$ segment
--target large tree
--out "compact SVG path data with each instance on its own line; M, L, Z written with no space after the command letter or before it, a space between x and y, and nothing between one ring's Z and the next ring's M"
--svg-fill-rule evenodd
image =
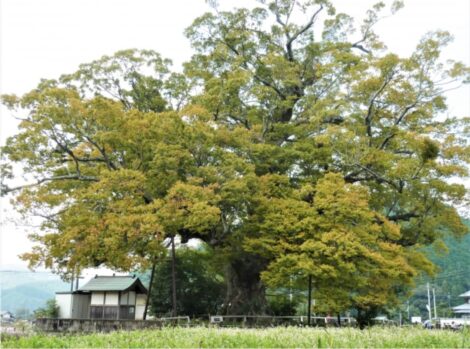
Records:
M440 51L451 39L445 32L430 33L418 45L412 56L404 58L387 52L372 30L384 6L380 3L370 10L355 39L352 17L337 13L328 1L259 1L259 7L222 12L217 9L195 20L186 32L196 52L180 75L169 72L169 62L152 51L127 50L82 66L77 72L53 81L42 81L36 89L22 96L2 96L3 104L24 111L19 133L8 140L2 151L7 161L2 167L6 179L10 174L10 162L22 162L31 183L14 189L2 182L3 193L14 192L19 211L44 217L43 231L31 236L39 244L23 257L33 266L43 263L66 275L76 268L103 265L125 270L152 265L162 253L162 242L165 237L198 238L212 246L226 263L226 313L266 312L265 282L277 284L293 272L314 277L320 297L328 292L328 281L339 291L330 305L336 312L353 306L367 311L395 298L387 293L401 292L415 274L430 267L415 249L434 242L446 231L458 237L468 232L453 206L464 202L464 186L450 183L447 179L466 175L470 151L463 132L466 120L439 117L446 108L444 89L464 81L469 70L459 62L440 63ZM402 5L393 3L392 13ZM323 27L316 25L323 16Z
M258 8L209 13L196 20L186 32L196 52L186 70L203 88L205 93L194 99L211 113L214 120L235 130L243 129L254 136L244 155L252 165L258 178L280 174L292 188L313 185L329 172L340 173L345 182L366 187L370 195L368 207L389 222L397 224L401 231L391 242L412 250L424 244L431 244L445 231L458 236L467 232L454 207L464 201L464 186L449 183L448 178L466 175L469 156L468 139L464 138L466 121L441 117L446 107L444 92L468 78L468 68L458 62L440 63L440 51L452 38L445 32L428 33L418 44L414 53L409 57L403 58L386 51L373 30L385 6L380 2L369 11L358 32L354 31L352 17L336 12L328 1L306 1L302 3L287 0L261 1ZM263 269L271 262L252 249L254 253L231 259L239 265L256 265ZM287 226L280 225L281 229L295 228L291 208L302 209L293 203L275 208L274 199L268 203L279 213L286 212ZM244 239L267 239L258 221L255 225L244 225ZM253 288L260 269L251 267L243 272L243 278ZM259 206L249 212L247 223L255 216ZM391 5L391 12L398 10L403 4L396 2ZM304 23L296 24L292 18L304 17ZM322 14L325 18L322 28L317 25ZM241 274L233 280L239 283ZM279 268L273 268L274 273L279 273ZM239 291L245 285L237 285Z

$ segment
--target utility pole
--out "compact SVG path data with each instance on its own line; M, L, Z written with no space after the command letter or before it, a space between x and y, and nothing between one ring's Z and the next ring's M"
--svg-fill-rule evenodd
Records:
M292 285L292 276L290 276L289 281L289 302L291 305L293 300Z
M70 287L70 292L73 292L74 276L74 271L72 270L71 282Z
M81 270L77 269L77 274L75 280L75 290L78 290L79 286L79 279L82 279L85 278L80 276L80 271Z
M410 313L410 307L409 300L407 300L407 318L409 322L411 322Z
M447 296L448 300L448 310L449 314L453 313L451 311L451 295L449 292Z
M437 310L436 305L435 292L435 288L433 287L432 291L433 295L433 299L434 313L434 318L437 319Z
M427 290L428 302L427 306L429 315L429 320L433 319L432 318L431 306L430 293L430 285L428 281L427 283Z
M307 317L308 315L307 323L310 328L311 325L311 305L312 297L311 299L312 293L312 277L313 276L309 275L308 280L308 302Z

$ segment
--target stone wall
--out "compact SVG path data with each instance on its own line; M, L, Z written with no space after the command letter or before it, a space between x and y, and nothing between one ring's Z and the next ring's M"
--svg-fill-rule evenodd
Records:
M146 321L142 320L114 320L98 319L100 320L92 319L62 319L43 318L35 320L35 326L37 330L45 332L107 332L119 330L126 330L124 331L152 328L161 328L162 324L161 320L150 320Z

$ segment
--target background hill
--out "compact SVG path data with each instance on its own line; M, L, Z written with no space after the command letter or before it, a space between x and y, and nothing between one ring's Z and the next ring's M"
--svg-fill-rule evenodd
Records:
M1 310L7 310L12 312L18 317L26 317L36 309L45 305L47 300L54 297L56 291L65 291L69 290L69 284L62 281L57 275L47 272L32 272L24 270L0 270Z
M417 280L417 286L410 300L410 311L411 315L428 317L428 312L426 308L427 300L427 290L426 283L429 282L431 289L434 288L436 297L437 315L441 317L452 315L451 308L463 303L463 299L457 296L463 293L470 290L470 233L463 238L458 240L451 237L444 238L444 242L449 250L448 253L439 253L434 249L430 247L426 249L429 258L439 267L440 271L434 278L424 277ZM470 229L470 221L465 219L465 223Z

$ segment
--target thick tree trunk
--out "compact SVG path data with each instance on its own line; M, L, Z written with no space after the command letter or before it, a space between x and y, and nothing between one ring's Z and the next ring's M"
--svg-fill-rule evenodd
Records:
M372 325L373 325L373 318L377 316L378 312L378 308L372 308L364 309L358 308L357 311L357 322L360 329L363 329Z
M257 257L250 255L244 255L230 262L226 269L226 276L227 288L226 297L222 311L226 315L259 315L266 314L268 310L265 294L265 287L260 278L260 274L264 267L265 263Z

